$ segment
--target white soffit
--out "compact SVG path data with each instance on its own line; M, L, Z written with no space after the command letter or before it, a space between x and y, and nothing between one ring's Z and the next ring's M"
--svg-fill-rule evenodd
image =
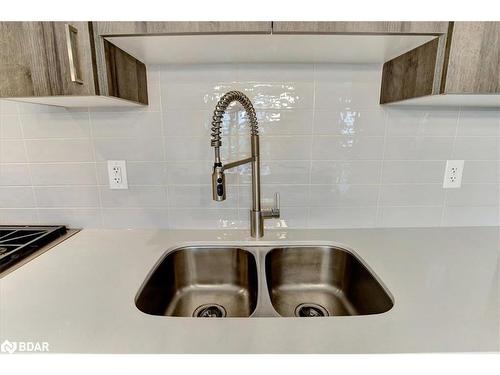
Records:
M312 63L382 63L417 47L437 37L430 35L314 35L281 34L265 35L254 34L231 35L187 35L133 36L107 37L109 41L143 62L149 64L166 64L177 63L188 64L211 63Z

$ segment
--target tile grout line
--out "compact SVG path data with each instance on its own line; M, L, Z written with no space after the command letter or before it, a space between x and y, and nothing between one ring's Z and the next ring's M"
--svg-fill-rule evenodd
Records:
M313 89L312 110L312 114L309 147L310 147L309 154L310 154L309 161L308 191L307 204L308 202L307 209L305 228L310 228L311 218L311 207L310 205L312 193L311 191L312 179L313 153L314 135L314 127L316 119L316 102L317 64L313 64Z
M161 171L162 175L162 180L164 188L165 210L167 217L166 219L167 223L167 228L171 228L170 222L170 218L169 191L170 184L168 180L168 169L166 143L167 136L165 130L166 125L165 120L163 104L162 90L163 88L161 76L162 76L160 65L155 65L157 71L159 90L159 106L161 128L162 148L162 154L163 158L162 163L166 164L162 167Z
M380 208L382 194L383 178L385 160L386 146L387 135L389 119L389 111L384 110L385 114L384 115L384 139L382 147L382 151L381 162L379 172L378 191L376 208L375 227L379 227L381 223L380 215L381 207Z
M467 138L476 139L480 138L487 139L496 139L500 140L500 136L488 135L459 135L455 136L445 135L389 135L386 137L390 139L405 138L418 139L422 138L431 139L454 139ZM344 134L324 133L314 134L314 135L323 138L350 138L365 139L384 138L384 135L354 135ZM24 139L31 141L54 141L77 140L83 140L88 139L88 136L60 137L50 136L52 137L27 137ZM275 133L261 134L261 136L269 139L290 138L301 139L305 136L312 135L309 133L300 133L279 134ZM96 136L95 139L104 140L111 140L136 139L137 135L102 136ZM166 135L165 137L180 139L204 139L207 135ZM240 134L229 135L228 138L239 138ZM154 135L142 137L146 139L151 138L156 139Z
M24 131L24 127L19 106L16 102L16 107L17 115L19 123L21 130L21 135L23 140L23 144L25 156L28 166L28 170L31 187L32 195L35 207L35 211L37 224L40 224L40 215L35 188L33 180L32 167L28 153L28 150L25 137Z
M455 126L455 133L453 138L452 147L450 158L454 158L456 146L456 142L458 133L459 125L462 113L462 109L460 106L458 109L457 118ZM448 189L444 189L444 193L443 204L441 215L440 224L441 227L445 226L445 216L448 197Z
M98 164L97 166L96 150L93 133L93 125L91 117L90 109L89 107L87 113L88 117L89 133L91 142L93 162L94 166L94 170L96 181L95 187L97 191L99 216L100 222L100 227L104 227L104 215L102 201L101 191L99 181Z
M99 184L50 184L38 185L39 188L78 188L105 187L109 185L105 184ZM329 184L322 183L318 184L311 184L311 186L324 187L336 187L348 185L355 187L370 187L379 186L379 183L355 183L345 184L341 183ZM387 183L383 185L385 186L441 186L443 183L435 182L430 182L426 183ZM264 183L263 186L288 186L297 187L310 186L306 183L300 183L296 184L290 183L281 183ZM171 184L168 186L179 187L210 187L210 184L182 183L177 184ZM144 188L163 187L166 185L160 184L129 184L129 186ZM461 186L472 186L483 185L487 186L498 185L496 182L490 182L484 183L480 182L478 183L465 183ZM25 187L31 187L31 185L20 185L14 184L12 185L1 185L0 188ZM243 183L239 185L232 183L228 184L228 186L235 187L250 187L251 184L247 183L248 184Z

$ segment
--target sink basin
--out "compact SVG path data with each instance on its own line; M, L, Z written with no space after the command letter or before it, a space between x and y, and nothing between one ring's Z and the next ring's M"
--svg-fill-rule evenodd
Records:
M160 262L152 272L140 291L136 300L136 305L142 312L153 315L184 317L249 317L255 309L257 301L257 290L258 280L256 263L253 255L248 251L238 248L216 247L184 247L171 252Z
M362 263L352 254L339 248L327 246L301 247L292 247L274 248L266 256L265 265L267 285L272 305L279 315L286 317L307 317L330 316L365 315L382 313L391 309L393 305L392 299L378 281Z
M135 302L138 309L147 314L160 316L210 318L241 317L315 317L380 314L392 309L393 301L387 291L359 259L349 251L335 246L291 245L282 246L194 245L171 249L160 260L149 274L139 291Z

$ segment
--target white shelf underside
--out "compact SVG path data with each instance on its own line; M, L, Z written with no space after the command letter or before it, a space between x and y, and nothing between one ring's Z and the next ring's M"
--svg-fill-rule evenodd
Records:
M146 64L190 64L213 63L365 63L382 63L400 55L437 37L430 35L275 35L247 35L180 35L107 37L109 41Z

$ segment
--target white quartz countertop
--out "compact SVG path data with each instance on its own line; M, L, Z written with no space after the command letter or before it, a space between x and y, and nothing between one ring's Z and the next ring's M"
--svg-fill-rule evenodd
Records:
M499 227L477 227L471 228L353 229L323 230L287 230L267 231L265 237L258 241L249 238L247 231L159 230L83 230L0 280L0 341L48 341L52 352L131 353L340 353L498 351L500 346L498 266L499 250ZM394 308L380 315L315 318L248 318L202 319L153 316L142 313L135 307L134 300L141 285L154 265L168 249L181 245L200 243L254 245L295 244L331 244L347 247L363 260L389 290L395 301Z

